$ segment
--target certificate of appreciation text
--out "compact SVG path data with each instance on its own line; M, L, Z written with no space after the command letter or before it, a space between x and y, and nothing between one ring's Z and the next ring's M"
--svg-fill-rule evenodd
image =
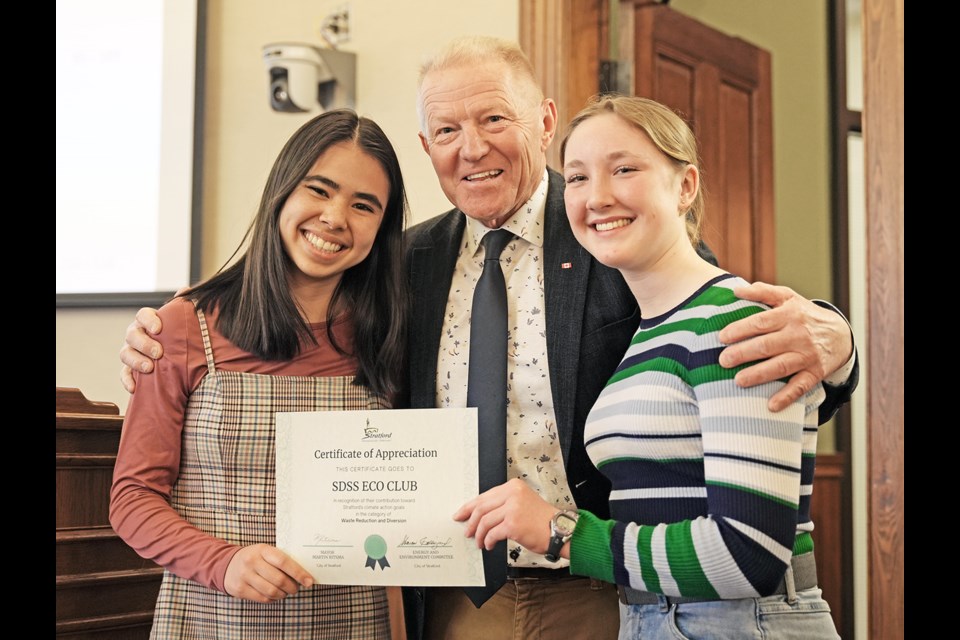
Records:
M464 524L451 519L457 508L478 494L477 421L476 408L349 411L286 412L276 413L276 545L309 571L319 584L437 586L476 586L484 584L482 556L473 539L464 537Z

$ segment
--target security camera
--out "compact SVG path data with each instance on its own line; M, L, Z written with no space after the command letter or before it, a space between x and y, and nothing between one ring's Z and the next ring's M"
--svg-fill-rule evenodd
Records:
M269 73L269 93L271 106L274 110L284 112L309 112L322 108L320 92L321 84L334 82L334 78L317 49L308 45L279 43L268 45L263 48L263 58Z
M307 112L342 107L355 108L356 55L352 53L314 47L306 44L292 43L277 43L263 46L263 58L269 72L269 96L271 108L281 112Z

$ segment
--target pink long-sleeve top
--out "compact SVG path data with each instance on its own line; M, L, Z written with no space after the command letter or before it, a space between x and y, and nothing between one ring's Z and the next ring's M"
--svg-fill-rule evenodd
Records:
M120 537L140 555L183 577L223 592L226 569L233 556L240 548L201 531L182 518L170 505L171 491L179 475L182 427L189 397L207 373L207 369L199 323L193 303L178 297L158 310L163 329L157 338L163 347L163 357L156 361L155 371L150 374L135 373L136 389L126 411L110 497L110 523ZM319 346L308 346L291 361L265 361L235 346L216 330L217 313L206 313L206 317L217 370L276 375L309 376L339 376L356 374L356 363L353 358L341 355L329 344L324 323L310 325ZM345 318L335 321L333 331L338 344L349 350L352 345L352 325Z

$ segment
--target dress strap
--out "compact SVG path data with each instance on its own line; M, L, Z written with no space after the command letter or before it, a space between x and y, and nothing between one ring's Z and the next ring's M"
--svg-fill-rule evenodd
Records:
M197 305L197 301L193 300L200 326L207 366L209 374L215 374L215 368L211 344L207 325L203 311Z

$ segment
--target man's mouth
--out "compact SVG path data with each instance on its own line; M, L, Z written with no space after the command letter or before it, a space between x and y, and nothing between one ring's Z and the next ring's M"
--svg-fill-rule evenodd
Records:
M500 175L504 171L497 169L477 173L466 176L465 179L470 182L480 181L490 179Z

